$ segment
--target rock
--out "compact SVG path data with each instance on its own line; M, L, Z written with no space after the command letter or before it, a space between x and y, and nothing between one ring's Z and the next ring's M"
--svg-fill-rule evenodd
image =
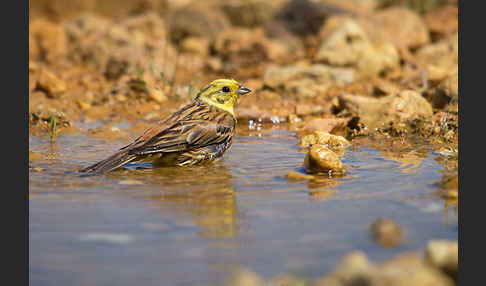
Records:
M349 69L332 67L320 64L316 64L308 67L293 65L284 66L282 67L271 65L266 68L263 78L264 85L276 89L282 89L291 95L299 97L315 97L321 94L324 94L332 83L348 83L353 81L353 71Z
M233 26L237 26L248 27L250 28L263 25L272 18L276 1L254 0L234 0L230 1L224 1L221 6L222 9Z
M345 256L333 272L315 283L316 286L334 286L357 285L372 285L371 283L376 271L375 266L372 262L370 262L364 253L360 251L355 251Z
M425 119L430 118L433 114L433 110L431 104L417 92L412 90L404 90L396 95L391 95L379 98L375 98L351 95L348 94L339 96L339 105L347 109L352 113L360 117L360 121L366 125L371 130L378 128L387 127L391 124L395 124L401 122L409 122L412 120L420 118Z
M227 285L242 286L263 286L264 282L262 278L256 273L247 269L241 269L236 272L232 274Z
M35 40L30 44L36 47L32 47L33 53L37 48L38 54L38 58L30 58L35 61L38 60L45 61L49 64L52 64L65 58L68 53L68 41L63 27L51 21L42 18L38 18L31 21L29 25L29 34ZM32 56L36 56L35 52Z
M378 244L384 248L392 248L397 246L403 243L403 231L401 227L396 223L392 219L380 218L374 222L370 227L370 231L373 238Z
M436 269L428 265L419 255L406 253L398 256L391 260L384 263L377 268L377 273L373 278L371 285L387 285L400 286L417 285L440 286L438 285L446 286L450 286L454 285L453 281Z
M249 29L243 28L233 28L231 29L227 29L220 33L214 42L212 48L216 55L220 57L224 64L223 67L223 73L227 73L229 74L236 73L240 76L245 77L255 77L260 76L263 72L263 67L262 63L270 59L269 48L271 43L266 37L262 28Z
M360 77L365 78L371 77L396 67L399 63L399 54L395 47L389 42L384 42L372 43L362 28L353 19L331 18L326 24L320 34L321 42L320 46L314 57L315 61L335 66L348 67L354 67Z
M68 89L65 82L57 77L56 75L49 71L45 68L41 68L40 71L37 83L37 88L42 90L46 92L47 96L53 98L57 98Z
M177 44L182 42L182 40L189 36L206 37L212 40L216 38L218 34L226 28L230 26L230 24L226 17L217 5L210 5L192 1L192 2L169 11L168 22L170 29L170 37L173 42Z
M427 80L434 82L439 82L449 76L456 74L458 71L458 33L454 33L448 37L434 44L428 45L421 48L417 51L415 60L427 70Z
M90 109L91 108L91 104L90 104L86 102L81 100L77 100L77 103L81 110L85 111Z
M436 269L428 264L418 255L414 253L405 253L395 257L390 260L378 265L369 261L364 253L356 251L346 256L340 263L332 273L323 278L316 281L315 286L338 286L355 285L388 286L423 285L435 286L438 285L450 286L454 285L453 281Z
M305 122L303 128L302 132L308 132L321 131L320 134L325 133L331 133L335 134L340 133L344 130L348 123L349 119L343 118L315 118ZM326 143L318 143L321 144L328 144Z
M175 62L175 51L166 38L165 22L156 13L148 13L143 15L127 17L119 22L115 23L107 19L89 14L84 14L66 22L64 26L69 39L70 55L71 59L74 63L83 64L97 71L102 70L107 78L115 80L126 72L132 70L137 64L146 69L156 64L156 73L163 73L170 78Z
M164 93L163 91L158 88L148 88L148 94L150 98L159 103L167 102L168 98Z
M315 145L324 145L330 149L335 151L337 150L341 150L345 148L350 145L350 142L343 137L330 134L330 133L322 131L314 131L312 134L302 137L300 143L300 148L306 148Z
M276 12L275 17L279 22L283 23L287 30L299 37L304 37L317 34L321 28L323 22L332 14L342 12L340 9L315 1L305 0L291 0L286 3Z
M458 245L457 241L437 240L428 241L425 252L426 260L434 266L442 271L456 281L458 277Z
M29 61L29 93L30 95L37 85L38 73L38 69L39 71L38 65L34 62Z
M119 59L112 57L110 57L106 65L104 74L106 79L111 80L117 80L123 75L127 72L128 65L128 61L125 59Z
M458 103L458 74L456 69L456 72L448 76L441 81L438 86L426 92L425 96L432 104L434 108L442 109L449 104L454 103Z
M424 18L425 22L429 29L433 40L439 40L444 38L448 35L454 33L458 31L458 7L451 5L445 5L437 9L433 9L427 13Z
M31 61L35 61L38 59L39 59L40 52L36 37L32 34L32 31L30 27L29 28L29 62Z
M295 63L299 59L304 58L306 53L303 42L300 38L287 31L282 23L274 20L272 20L263 26L266 35L272 43L269 48L269 56L273 63L278 64L291 64Z
M371 42L376 42L381 43L386 42L391 43L400 50L404 49L408 50L417 48L428 44L430 40L428 28L420 16L415 12L404 7L390 7L376 12L368 16L360 17L356 20L358 25L362 27L368 36ZM396 20L400 18L400 22Z
M192 53L196 54L203 57L207 56L209 53L209 40L208 38L200 37L187 37L182 41L181 46L181 50L185 52Z
M304 165L305 168L308 173L331 172L340 174L344 172L343 165L339 158L337 154L330 149L323 145L315 144L311 148L305 158Z

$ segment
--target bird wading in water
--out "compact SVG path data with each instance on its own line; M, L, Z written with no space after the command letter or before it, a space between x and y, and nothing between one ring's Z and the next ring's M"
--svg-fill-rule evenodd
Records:
M227 149L231 146L235 132L236 120L233 109L240 96L252 91L231 79L218 79L201 89L195 97L192 103L185 106L171 115L166 119L158 122L130 144L122 148L118 152L107 158L79 171L90 173L104 173L121 167L127 163L152 162L153 166L162 166L173 165L184 166L211 161L222 156Z

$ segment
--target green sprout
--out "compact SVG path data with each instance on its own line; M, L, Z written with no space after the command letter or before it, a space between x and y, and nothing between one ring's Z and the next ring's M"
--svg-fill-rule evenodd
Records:
M57 121L55 116L51 115L50 115L48 119L49 125L48 130L48 134L50 138L50 142L53 143L55 140L59 132L59 131L57 128Z

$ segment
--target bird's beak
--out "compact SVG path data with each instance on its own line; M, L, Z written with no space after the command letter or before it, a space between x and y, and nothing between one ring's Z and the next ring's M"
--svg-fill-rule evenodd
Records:
M241 86L236 90L237 94L242 95L246 94L251 92L251 90L243 86Z

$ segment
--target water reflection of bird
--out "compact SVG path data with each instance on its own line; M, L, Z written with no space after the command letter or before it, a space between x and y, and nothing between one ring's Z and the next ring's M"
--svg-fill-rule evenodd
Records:
M129 162L151 162L155 165L191 165L203 162L211 161L222 156L225 151L231 146L235 132L236 120L234 115L233 108L240 96L249 93L249 89L244 87L234 80L220 79L214 81L199 91L195 98L193 103L187 105L173 114L165 120L159 122L130 144L122 148L118 152L106 159L81 170L81 172L102 173L116 169Z
M135 171L127 170L120 172L112 173L110 177L123 176L124 180L144 180L144 184L150 189L148 194L142 191L142 186L139 193L144 193L143 197L148 198L150 207L166 212L181 214L188 214L194 217L194 224L202 227L201 237L224 238L234 237L238 231L238 211L231 170L220 162L204 166L189 166L185 168L169 167L139 169ZM179 217L183 220L185 216L178 216L174 217L176 225ZM156 186L156 192L152 186Z

